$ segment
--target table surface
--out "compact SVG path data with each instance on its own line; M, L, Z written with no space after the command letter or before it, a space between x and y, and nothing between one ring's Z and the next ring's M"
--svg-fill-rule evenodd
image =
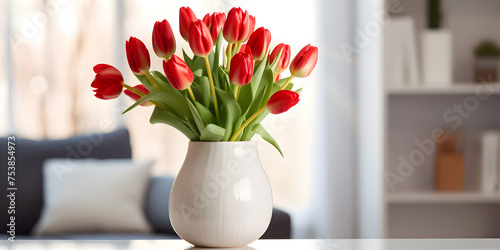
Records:
M435 249L446 250L457 249L464 250L468 249L481 250L485 250L500 249L500 239L353 239L306 239L295 239L293 240L258 240L245 247L235 248L223 248L220 250L228 250L232 249L243 250L277 250L281 249L292 250L296 249L299 250L366 250L415 250ZM19 240L15 242L0 241L0 250L6 249L21 250L54 249L69 250L76 249L80 250L87 249L97 250L104 249L108 250L121 249L141 250L156 249L181 250L185 250L208 249L195 247L188 243L182 240L150 240L96 241L48 240ZM214 250L219 248L208 248Z

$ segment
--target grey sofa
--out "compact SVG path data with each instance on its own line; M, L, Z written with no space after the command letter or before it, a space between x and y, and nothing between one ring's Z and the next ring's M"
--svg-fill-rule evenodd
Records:
M168 215L168 197L174 178L167 176L152 176L148 192L145 213L154 230L153 234L110 234L94 233L55 235L39 237L31 236L32 229L39 218L43 203L42 166L44 161L49 158L62 158L69 157L75 159L90 157L99 159L110 158L132 158L129 134L126 129L120 129L110 133L82 136L61 140L48 140L38 141L16 138L15 156L16 160L16 187L17 187L15 204L16 208L16 239L92 239L96 240L135 239L173 239L178 238L171 225ZM261 238L274 239L285 239L290 238L291 230L291 224L290 217L287 213L274 208L270 226ZM5 209L0 210L0 229L1 239L7 239L7 226L10 215L6 212L9 205L9 199L0 199L0 207ZM1 186L0 191L0 197L6 197L8 183L2 180L7 180L7 169L0 171ZM0 138L0 159L7 161L7 138Z

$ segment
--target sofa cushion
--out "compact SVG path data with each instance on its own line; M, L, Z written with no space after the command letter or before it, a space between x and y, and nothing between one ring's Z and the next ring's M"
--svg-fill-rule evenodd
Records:
M130 159L108 159L104 160L90 159L75 160L69 163L66 159L49 159L44 164L43 168L44 204L40 219L34 228L33 234L38 235L68 234L77 233L150 233L151 229L144 212L146 191L150 178L150 169L154 161L134 162Z
M16 176L15 186L17 190L15 194L15 222L16 236L30 233L34 225L39 218L42 205L42 165L45 160L49 158L56 158L79 159L88 157L101 159L108 158L131 158L131 148L129 138L129 132L125 129L120 129L110 133L86 135L63 140L48 140L36 141L18 138L15 139ZM5 211L0 213L0 228L1 232L8 232L7 225L10 221L10 215ZM0 138L0 159L7 159L7 138ZM0 190L0 197L7 197L7 183L2 180ZM0 201L0 207L8 209L10 200L1 198ZM7 180L7 171L0 171L0 179Z

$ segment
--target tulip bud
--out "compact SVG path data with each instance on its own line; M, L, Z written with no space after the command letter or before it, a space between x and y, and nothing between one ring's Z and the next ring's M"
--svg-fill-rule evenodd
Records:
M126 41L126 52L129 65L132 71L136 74L144 74L149 72L150 66L150 58L149 53L146 47L142 41L134 37L130 37L129 41Z
M191 29L189 33L189 43L190 47L195 55L200 57L204 57L208 55L212 50L213 46L213 42L209 30L205 24L202 20L197 20L191 24Z
M203 21L206 25L209 28L213 43L215 44L217 40L221 30L224 25L226 18L226 17L225 13L221 12L214 12L212 15L208 14L204 15Z
M266 54L271 40L271 34L269 30L264 28L265 27L261 27L259 28L253 32L248 40L247 45L251 50L252 52L253 60L262 60Z
M227 42L232 43L238 42L239 43L245 42L253 31L255 27L255 17L249 15L247 11L243 11L240 7L233 7L228 13L227 19L224 25L223 31L223 35Z
M295 105L299 102L299 94L293 91L287 90L282 90L278 91L270 97L266 105L266 109L267 109L273 114L279 114L285 112Z
M175 53L176 46L175 39L173 32L169 23L167 20L164 20L160 22L155 22L152 35L152 42L154 51L157 56L163 58L168 59L171 55Z
M318 48L314 46L308 45L299 51L299 52L292 61L290 67L290 73L296 77L307 77L311 73L315 66L317 62L318 58Z
M123 92L132 99L136 101L137 101L142 97L128 89L127 89ZM145 94L149 94L150 92L142 85L137 85L133 87L133 88ZM142 106L149 106L154 104L149 101L145 101L140 104Z
M96 64L93 69L96 74L95 78L91 84L91 88L92 87L97 89L92 90L94 91L97 98L107 100L116 98L120 95L123 88L123 84L124 80L122 74L115 67L105 64Z
M181 35L185 41L189 42L189 34L191 22L198 20L196 16L193 12L190 7L181 7L179 11L179 27Z
M231 60L231 66L229 76L231 82L236 85L243 86L247 84L251 81L253 74L253 64L252 55L250 49L246 47L246 50L235 54Z
M165 74L168 80L172 87L178 90L183 90L189 87L193 83L194 76L191 70L183 60L174 54L168 61L163 61L163 66Z
M276 82L280 80L281 79L281 75L280 74L276 74L274 78L274 81L272 82Z
M279 43L274 49L271 54L269 58L269 63L271 64L273 63L280 52L282 50L281 55L279 59L278 60L276 68L276 74L280 74L289 66L290 60L291 49L289 45L283 43Z

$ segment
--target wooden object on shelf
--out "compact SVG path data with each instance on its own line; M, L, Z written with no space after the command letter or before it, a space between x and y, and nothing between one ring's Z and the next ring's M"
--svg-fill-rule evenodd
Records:
M437 191L450 192L463 191L464 187L464 180L463 155L458 153L446 153L437 156L436 163L436 185L435 187Z
M456 147L457 143L457 137L458 137L456 133L450 133L445 141L437 144L437 150L435 172L435 187L436 191L447 192L456 192L463 191L464 187L464 177L463 154L458 152Z

